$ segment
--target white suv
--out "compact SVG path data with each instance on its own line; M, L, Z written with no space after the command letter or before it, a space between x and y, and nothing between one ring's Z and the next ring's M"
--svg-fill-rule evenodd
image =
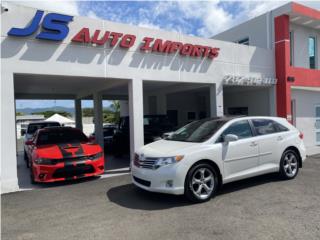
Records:
M274 117L222 117L195 121L181 128L166 138L144 146L135 154L135 158L131 167L132 171L132 180L135 185L145 190L179 195L183 194L191 200L197 202L204 202L214 196L219 186L226 183L271 172L278 172L285 179L294 179L306 157L306 151L302 140L303 135L285 119Z

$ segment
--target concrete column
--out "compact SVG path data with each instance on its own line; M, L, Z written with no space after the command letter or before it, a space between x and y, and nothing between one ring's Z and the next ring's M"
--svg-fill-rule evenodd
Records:
M276 108L276 86L274 85L269 88L269 112L270 116L276 116L277 109Z
M167 101L166 94L158 94L157 97L157 113L160 114L165 114L166 116L167 112Z
M17 165L16 142L16 125L15 108L14 85L14 77L12 73L1 72L1 86L0 84L1 99L1 139L0 149L1 155L1 193L4 193L18 190Z
M103 148L104 148L103 129L103 113L102 94L100 93L95 93L93 94L94 108L94 116L95 134L96 142Z
M120 116L123 117L129 116L129 110L128 101L126 100L121 100L119 101L120 107Z
M75 99L75 116L76 128L83 130L82 118L82 114L81 99Z
M129 95L129 110L130 118L129 116L130 122L130 154L131 160L133 159L134 155L134 154L138 149L144 145L144 135L143 112L143 83L142 79L132 79L129 83L128 93Z
M221 84L217 86L216 84L212 84L209 88L210 88L210 95L209 93L210 99L210 116L213 117L222 116L224 115L223 104L223 85Z

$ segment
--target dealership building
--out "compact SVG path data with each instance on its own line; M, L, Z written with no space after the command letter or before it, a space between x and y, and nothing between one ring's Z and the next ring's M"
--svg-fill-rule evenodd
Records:
M319 52L320 40L320 11L294 3L290 3L235 27L210 39L184 35L179 33L144 28L107 21L54 13L7 3L1 5L1 176L1 192L9 192L19 189L17 175L16 128L15 99L74 99L76 127L82 129L81 100L92 99L94 104L94 113L95 135L98 143L103 145L103 100L121 100L121 114L130 116L130 156L144 144L144 125L143 116L147 114L166 114L177 128L193 120L209 117L226 115L266 115L285 117L302 131L309 154L320 153L320 56Z

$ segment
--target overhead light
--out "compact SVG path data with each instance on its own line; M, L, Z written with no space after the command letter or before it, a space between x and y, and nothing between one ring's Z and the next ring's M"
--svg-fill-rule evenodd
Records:
M298 17L291 18L292 23L293 22L301 18L301 16L296 16Z
M307 25L313 22L313 20L309 20L305 22L304 21L303 25Z

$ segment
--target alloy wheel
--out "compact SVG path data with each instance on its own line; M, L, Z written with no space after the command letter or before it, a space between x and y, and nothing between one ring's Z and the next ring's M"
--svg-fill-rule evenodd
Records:
M203 200L208 198L214 190L215 184L214 176L211 170L207 168L199 168L194 172L190 185L191 189L193 193L198 199L202 199Z

